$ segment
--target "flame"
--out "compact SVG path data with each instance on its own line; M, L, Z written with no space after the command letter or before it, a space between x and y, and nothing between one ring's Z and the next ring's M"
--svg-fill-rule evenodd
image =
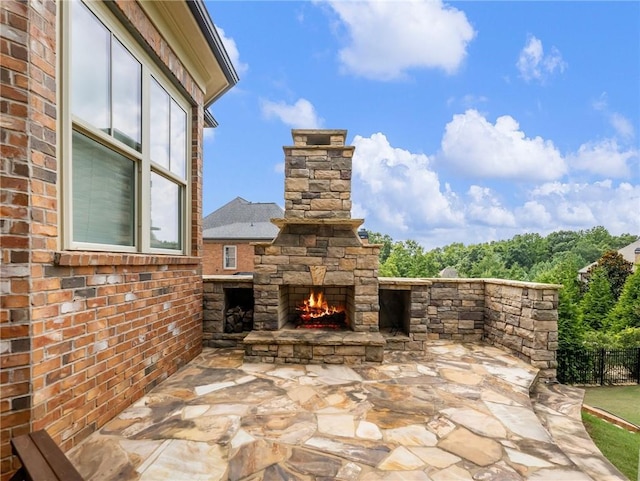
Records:
M300 316L304 321L308 321L310 319L316 319L324 316L342 312L345 310L342 306L329 306L322 292L317 293L312 291L309 296L309 298L304 300L302 305L297 308L301 313Z

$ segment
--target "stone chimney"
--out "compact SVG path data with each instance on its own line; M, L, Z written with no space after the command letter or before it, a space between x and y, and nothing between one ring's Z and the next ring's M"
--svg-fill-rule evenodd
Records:
M285 204L284 219L351 219L351 195L352 158L355 147L345 145L347 130L308 130L294 129L292 133L294 146L283 146L285 157L285 190L284 194Z

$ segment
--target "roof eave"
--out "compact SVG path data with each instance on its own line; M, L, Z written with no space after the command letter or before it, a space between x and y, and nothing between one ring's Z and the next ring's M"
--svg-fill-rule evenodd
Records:
M204 118L205 128L215 128L219 125L217 121L208 109L204 108Z
M205 6L203 0L187 0L187 4L209 46L211 51L218 62L227 82L226 86L209 97L205 99L205 112L208 107L225 93L238 83L239 78L235 69L225 49L221 39ZM209 114L210 118L217 127L215 119Z

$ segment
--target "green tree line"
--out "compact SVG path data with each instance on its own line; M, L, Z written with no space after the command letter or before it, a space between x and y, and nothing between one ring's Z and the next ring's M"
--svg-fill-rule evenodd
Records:
M439 277L444 270L455 270L459 278L495 278L560 284L558 309L559 349L575 349L586 346L607 348L640 346L640 268L633 272L633 264L625 260L617 250L637 240L639 236L630 234L612 236L602 225L587 230L554 232L546 236L534 233L517 235L510 239L470 245L454 243L427 251L415 240L395 241L388 235L369 231L369 242L381 245L379 275L385 277ZM579 276L579 270L590 265L588 271Z

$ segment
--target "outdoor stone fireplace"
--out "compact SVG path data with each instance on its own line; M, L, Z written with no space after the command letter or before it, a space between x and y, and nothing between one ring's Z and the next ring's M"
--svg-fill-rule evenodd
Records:
M281 230L272 242L255 244L255 265L253 278L254 296L254 331L244 339L247 354L253 357L257 355L253 346L260 345L263 349L265 333L272 343L289 344L294 337L299 345L301 335L309 346L325 345L330 336L332 344L385 345L379 332L378 271L380 246L363 243L357 233L364 220L351 218L351 178L354 147L345 145L346 130L292 130L294 145L284 147L285 161L285 217L271 220ZM343 315L330 317L331 321L304 323L300 317L300 311L308 297L320 295L340 309ZM301 327L307 327L305 335L294 332ZM333 322L335 317L345 317L342 323ZM336 330L342 331L340 341L336 340ZM367 337L355 333L371 333Z
M243 348L248 362L268 362L353 364L382 361L385 350L424 351L429 343L436 341L485 342L508 349L540 370L543 378L555 379L556 370L558 286L554 285L494 279L378 278L380 246L361 241L358 231L364 220L351 218L351 164L354 147L345 145L346 130L293 130L294 146L285 146L285 216L271 221L280 229L273 242L255 244L255 273L246 275L203 276L203 342L206 346ZM312 295L322 294L327 303L344 309L344 320L334 325L313 324L300 328L300 307ZM230 325L229 316L234 314L237 306L242 312L241 324ZM253 325L244 318L252 298L253 302Z

